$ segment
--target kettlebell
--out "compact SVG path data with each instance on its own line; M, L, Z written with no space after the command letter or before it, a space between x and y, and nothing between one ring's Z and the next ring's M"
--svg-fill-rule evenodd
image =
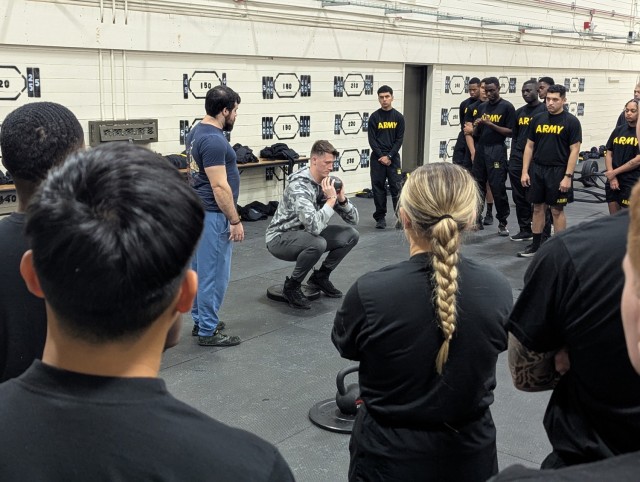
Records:
M330 180L331 178L334 182L334 187L336 191L336 193L339 193L341 191L343 184L341 180L337 177L333 176L330 176Z
M358 365L340 370L336 378L337 391L336 396L336 404L341 412L346 415L355 415L359 406L362 402L359 397L360 397L359 385L357 383L351 384L346 387L344 380L347 375L358 371Z

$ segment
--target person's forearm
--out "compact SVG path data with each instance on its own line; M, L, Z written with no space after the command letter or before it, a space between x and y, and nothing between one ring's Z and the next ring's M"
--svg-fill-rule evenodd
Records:
M523 173L528 173L532 157L533 148L527 143L523 155Z
M507 128L505 127L499 126L493 123L488 124L493 130L502 135L506 137L511 137L512 135L512 129Z
M605 156L605 170L608 171L613 171L612 156L611 152L609 151L608 150Z
M624 164L615 169L612 169L615 175L617 175L637 169L640 165L640 155L630 160Z
M577 144L577 148L576 145L572 145L567 165L567 169L566 172L572 174L574 173L577 160L579 156L579 152L580 144Z
M508 352L508 362L514 385L519 390L532 392L550 390L554 388L558 381L560 376L555 367L555 352L551 352L541 353L532 351L526 348L513 334L509 333Z
M234 223L239 218L233 197L231 188L228 184L224 185L213 187L213 192L216 203L229 221Z

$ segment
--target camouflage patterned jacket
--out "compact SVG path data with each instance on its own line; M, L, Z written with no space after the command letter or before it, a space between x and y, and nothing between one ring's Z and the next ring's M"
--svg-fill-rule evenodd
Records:
M303 168L290 175L288 179L288 183L278 208L266 232L265 238L267 243L274 239L279 233L304 229L311 234L318 235L326 228L332 215L336 213L348 224L357 225L359 218L358 211L354 205L349 201L342 207L337 202L333 208L325 204L326 200L321 187L313 178L308 168Z

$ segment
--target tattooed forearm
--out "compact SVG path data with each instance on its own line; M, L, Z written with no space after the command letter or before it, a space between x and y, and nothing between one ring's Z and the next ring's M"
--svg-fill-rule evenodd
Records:
M555 369L555 365L554 358L555 352L540 353L529 350L520 343L510 332L509 337L508 358L509 366L514 384L517 389L531 392L549 390L554 388L560 376Z

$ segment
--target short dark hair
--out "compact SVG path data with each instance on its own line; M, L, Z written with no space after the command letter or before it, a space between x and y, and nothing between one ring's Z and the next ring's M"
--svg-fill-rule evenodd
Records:
M325 140L317 140L312 146L311 151L311 155L321 155L325 153L331 154L338 159L339 153L332 144Z
M219 85L212 88L207 92L205 102L205 110L208 115L214 117L221 113L226 108L232 111L236 104L241 104L241 97L234 91L226 85Z
M71 336L94 343L136 338L161 315L175 297L203 227L204 212L198 197L172 165L163 158L145 148L125 143L108 143L87 151L76 151L60 167L53 169L34 196L27 210L26 233L31 244L35 269L47 301L58 317L61 327Z
M481 82L481 80L477 77L472 77L468 82L469 86L471 84L478 84L478 86Z
M550 86L555 85L554 79L550 77L544 76L545 77L540 77L538 80L538 82L543 82L549 85Z
M377 91L377 95L379 95L382 93L388 93L393 96L393 90L390 86L386 85L382 85Z
M566 89L563 85L557 84L553 84L552 86L551 84L547 91L547 94L552 93L559 93L561 98L567 97L566 96Z
M2 163L12 176L16 179L38 183L44 179L51 168L60 163L72 152L82 146L84 142L84 135L83 130L76 116L67 108L59 104L50 102L34 102L20 107L9 113L3 122L0 132L0 149L2 153Z
M534 79L528 79L530 80L526 80L523 84L523 88L526 85L533 84L537 85L538 83L538 81Z
M497 86L498 88L500 87L500 83L497 77L487 77L482 80L482 82L484 82L486 87L487 84L492 84Z

